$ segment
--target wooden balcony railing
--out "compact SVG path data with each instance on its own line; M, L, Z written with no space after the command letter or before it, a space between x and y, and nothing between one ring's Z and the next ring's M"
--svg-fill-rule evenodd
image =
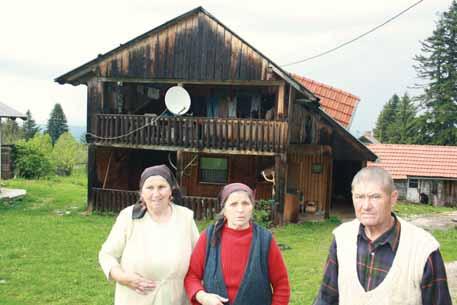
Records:
M205 148L210 149L270 152L275 153L284 152L287 144L287 122L281 121L269 121L253 119L219 118L187 117L163 117L157 118L146 115L130 115L96 114L96 134L95 143L102 144L119 144L144 146L155 145L201 149Z
M135 203L139 197L138 192L132 191L109 189L93 188L94 198L94 210L102 212L119 212L124 208ZM217 198L188 196L184 196L184 206L185 206L194 211L194 217L196 220L207 219L213 219L216 214L221 210L218 204Z

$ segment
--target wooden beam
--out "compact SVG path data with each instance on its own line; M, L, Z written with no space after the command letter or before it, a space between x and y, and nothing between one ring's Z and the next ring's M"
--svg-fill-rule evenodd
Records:
M285 180L285 175L286 169L285 171L287 160L285 154L275 155L275 211L276 215L274 215L274 220L278 225L282 225L284 220L284 205L286 189Z
M184 152L201 153L219 154L230 155L253 155L270 156L274 156L278 154L274 152L262 152L250 150L236 150L226 149L228 150L219 149L201 148L203 149L193 148L186 148L175 146L153 145L140 145L118 144L111 144L107 145L94 143L95 146L102 147L114 147L136 149L154 150L167 151L176 151L180 150Z
M195 85L226 85L231 86L235 85L244 86L280 86L286 83L280 79L280 81L274 80L237 80L215 81L207 81L209 80L202 81L182 79L156 79L140 78L118 77L99 77L98 80L102 82L121 82L130 83L153 84L172 84Z
M328 160L328 172L329 170L327 177L328 177L327 190L327 200L325 208L324 216L327 220L328 219L330 215L330 211L332 199L333 171L333 158L330 156Z
M95 145L91 144L88 144L88 161L87 165L88 171L87 192L87 207L86 211L89 213L93 211L94 207L94 196L93 187L97 179L96 174L96 162L95 157L96 149Z
M288 116L287 118L288 122L292 122L292 115L294 110L295 98L296 93L294 88L291 86L289 87L288 106ZM291 134L291 128L288 129L287 142L285 143L290 144Z
M284 116L284 110L285 106L284 103L285 89L285 85L283 82L283 84L279 86L278 91L277 99L276 112L276 120L282 120Z
M177 150L176 153L176 175L177 181L179 186L182 187L182 182L184 166L184 161L183 150Z

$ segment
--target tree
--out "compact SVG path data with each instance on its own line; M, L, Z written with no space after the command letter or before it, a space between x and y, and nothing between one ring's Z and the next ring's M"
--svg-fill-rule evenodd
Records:
M1 130L1 143L4 144L15 144L16 142L24 137L23 131L22 131L15 119L7 119L3 121L2 121L0 126Z
M27 118L23 125L23 130L25 139L28 140L34 137L35 134L40 131L40 129L36 124L35 120L33 120L30 110L27 110L26 114Z
M375 137L382 143L389 143L389 141L392 137L392 128L388 128L395 119L396 115L398 106L400 99L397 94L394 94L384 106L381 112L378 117L374 131Z
M54 162L56 166L56 172L58 175L65 176L71 175L73 168L77 162L79 157L80 149L79 145L72 135L66 131L59 137L54 146L52 154Z
M62 108L60 104L56 103L50 115L50 117L47 124L47 128L46 132L50 135L52 140L52 144L54 145L59 137L64 133L68 131L68 127L66 118Z
M423 94L417 97L417 101L421 111L421 115L418 121L418 127L421 133L420 138L423 143L437 144L442 145L457 145L457 43L457 4L455 0L451 4L449 11L442 14L431 36L421 43L421 54L415 56L416 65L414 66L419 77L425 80L425 84L419 86L425 90Z
M417 138L417 120L416 116L417 112L416 108L406 92L401 99L397 107L397 111L395 115L395 121L389 126L390 130L389 134L391 135L389 143L408 144L412 144L416 142Z

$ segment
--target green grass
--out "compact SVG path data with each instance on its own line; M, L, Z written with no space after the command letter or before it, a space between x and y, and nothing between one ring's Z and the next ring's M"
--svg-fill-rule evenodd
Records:
M394 211L399 215L405 217L409 217L419 215L426 215L445 212L449 212L456 211L456 208L444 207L435 207L431 205L427 204L421 204L405 202L398 202L394 207Z
M19 179L1 182L10 187L26 188L28 194L25 198L12 202L0 203L0 305L49 305L112 304L114 285L106 281L98 264L97 254L114 221L113 215L96 215L84 216L86 197L86 177L83 170L78 170L72 177L55 177L44 180L25 180ZM292 289L292 305L310 304L316 295L322 276L323 268L332 236L331 232L339 223L334 219L325 222L290 225L273 230L277 242L286 246L283 254L288 268ZM457 250L455 244L457 237L457 230L432 232L442 244L442 252L446 261L457 260ZM424 211L423 206L413 208L400 206L400 212L413 214ZM201 231L209 222L198 222ZM427 208L425 213L432 213L436 210Z

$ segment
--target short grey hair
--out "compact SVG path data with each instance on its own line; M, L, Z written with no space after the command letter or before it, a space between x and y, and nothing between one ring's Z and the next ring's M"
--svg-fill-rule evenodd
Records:
M384 169L380 167L365 167L360 170L353 178L351 186L351 190L353 191L355 186L361 183L366 182L378 183L384 191L388 194L390 194L396 190L395 185L391 176L389 172Z

